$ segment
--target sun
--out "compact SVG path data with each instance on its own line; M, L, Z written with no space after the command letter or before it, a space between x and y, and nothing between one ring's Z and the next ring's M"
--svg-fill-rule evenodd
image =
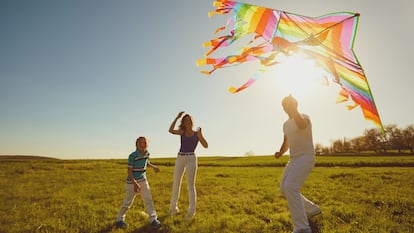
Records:
M317 66L315 60L310 58L306 58L304 54L299 53L295 53L290 55L286 56L282 54L278 59L279 63L274 66L274 72L272 72L275 77L273 78L275 81L279 91L286 95L287 94L291 94L297 97L304 98L310 97L318 93L323 85L327 82L327 72L322 68Z

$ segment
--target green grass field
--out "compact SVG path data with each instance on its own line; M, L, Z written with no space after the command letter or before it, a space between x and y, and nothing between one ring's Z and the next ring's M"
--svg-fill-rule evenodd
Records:
M148 171L148 177L155 205L163 225L159 230L152 230L148 223L148 218L143 212L143 203L138 195L126 218L129 227L125 230L113 228L118 209L123 199L125 190L126 160L19 160L9 159L0 161L1 206L0 221L0 232L164 232L168 233L239 232L255 232L259 233L276 232L291 232L292 228L286 200L279 195L279 182L287 157L276 160L269 156L257 157L199 157L199 168L197 178L197 216L189 221L184 220L188 203L185 177L183 182L180 200L180 207L184 214L172 217L167 215L171 192L173 167L175 159L152 159L153 163L159 165L161 172ZM414 202L413 198L414 180L414 156L327 157L317 157L316 167L312 172L302 190L303 194L318 204L322 210L322 214L311 219L312 232L381 232L414 232Z

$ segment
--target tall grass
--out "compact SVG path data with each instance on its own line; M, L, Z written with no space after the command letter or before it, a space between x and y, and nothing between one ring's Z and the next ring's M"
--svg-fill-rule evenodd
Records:
M160 165L161 173L148 170L148 177L155 205L163 225L159 230L153 231L148 223L148 217L143 213L144 207L139 195L127 215L129 227L125 230L117 229L113 227L118 209L123 199L125 190L126 160L29 161L0 161L1 206L0 221L0 232L164 232L168 233L181 232L282 232L291 232L292 228L286 200L279 195L278 185L287 157L277 161L270 157L218 158L199 158L199 167L197 179L198 200L196 217L189 221L184 220L188 202L185 177L183 182L180 200L180 208L183 214L171 217L167 215L172 185L173 159L156 159L152 162ZM413 157L390 158L383 161L387 167L383 167L377 162L385 157L369 157L376 165L372 167L352 167L351 164L359 164L358 160L366 158L348 157L341 160L331 159L347 166L341 167L332 162L331 167L322 166L314 168L302 190L304 194L321 206L322 214L312 219L311 223L313 232L414 232L414 203L412 199L414 170L410 167L398 167L402 163L406 165L412 163Z

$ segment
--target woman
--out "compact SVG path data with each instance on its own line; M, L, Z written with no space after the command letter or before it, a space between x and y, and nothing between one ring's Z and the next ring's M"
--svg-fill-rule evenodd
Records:
M199 141L204 148L208 148L208 144L204 137L203 137L201 128L197 128L197 131L193 131L193 122L191 116L187 114L183 116L184 112L182 110L177 116L172 123L169 129L170 134L180 135L181 144L174 170L174 176L172 194L169 211L171 216L179 213L178 202L183 174L186 170L188 189L189 203L187 219L191 219L196 213L196 191L195 184L197 168L197 158L194 152ZM175 129L176 121L182 117L181 122L177 130Z

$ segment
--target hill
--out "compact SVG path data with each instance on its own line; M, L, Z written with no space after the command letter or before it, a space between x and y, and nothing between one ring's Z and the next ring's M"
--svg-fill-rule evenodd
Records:
M56 158L42 156L26 155L0 155L0 161L19 161L36 160L48 161L53 160L60 160Z

